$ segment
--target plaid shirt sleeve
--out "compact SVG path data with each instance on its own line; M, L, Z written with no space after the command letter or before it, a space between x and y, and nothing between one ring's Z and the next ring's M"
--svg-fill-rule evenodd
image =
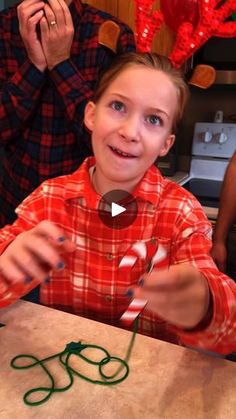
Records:
M15 240L18 235L31 229L38 225L40 221L42 221L48 217L44 214L45 203L43 191L43 186L41 185L30 195L23 201L21 205L24 209L22 217L17 218L17 219L12 225L8 225L0 230L0 255L2 255L8 246ZM31 283L15 283L10 285L8 291L1 294L1 272L0 274L0 308L6 306L15 302L20 298L29 292L34 288L40 283L37 279L32 279Z
M228 354L236 349L236 340L235 336L236 328L236 285L233 280L219 271L209 254L211 246L211 226L205 216L199 203L193 197L191 200L181 195L182 207L181 215L175 220L173 232L173 250L171 258L171 263L190 263L200 271L207 281L211 295L212 301L213 314L211 318L204 326L200 325L191 330L185 330L174 327L170 328L177 333L182 343L195 347L206 349L223 354Z
M10 79L6 79L4 65L2 65L0 60L0 138L2 143L3 143L11 139L21 131L25 127L25 123L34 111L38 103L39 96L46 76L42 73L27 59L22 66L19 67L15 73ZM0 44L4 41L0 41Z

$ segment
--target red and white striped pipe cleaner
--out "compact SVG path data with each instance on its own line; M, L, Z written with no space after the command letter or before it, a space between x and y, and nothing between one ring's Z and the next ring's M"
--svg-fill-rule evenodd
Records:
M134 265L138 258L145 259L150 256L150 248L143 242L137 242L131 247L127 253L122 259L119 265L120 268L125 268L126 270L131 269ZM120 321L123 326L130 327L139 314L140 314L145 307L148 301L147 300L134 298L131 302L126 311L121 315ZM168 267L168 262L167 253L165 249L162 245L158 245L157 249L151 260L151 264L149 268L149 272L151 272L155 264L155 268L164 268ZM151 251L152 254L152 248Z

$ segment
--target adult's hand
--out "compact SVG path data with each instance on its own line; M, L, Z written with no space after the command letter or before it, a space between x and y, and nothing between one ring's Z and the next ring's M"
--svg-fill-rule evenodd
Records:
M46 58L48 69L51 70L58 64L66 60L70 57L71 51L71 46L73 41L74 33L74 28L72 18L68 7L64 0L48 0L48 4L45 4L44 10L45 14L40 21L41 35L41 40L44 53Z
M43 281L48 278L49 272L53 269L63 269L64 265L63 260L61 255L64 253L75 251L75 245L65 237L63 232L56 224L46 220L41 222L34 228L18 235L15 239L5 250L0 257L0 272L1 276L0 281L0 294L6 288L12 285L19 284L29 283L33 278L39 281Z
M40 40L38 37L36 28L44 14L44 10L45 2L38 0L24 0L17 8L17 12L19 23L19 30L29 58L32 63L42 72L46 69L47 65L46 59L44 54Z
M159 316L168 322L178 327L191 329L198 325L204 318L207 313L209 305L209 290L207 281L199 271L191 265L187 264L172 265L168 270L154 270L149 274L145 274L143 277L144 282L142 287L136 287L134 291L135 297L147 300L148 304L147 307Z
M226 270L227 253L227 249L225 244L222 240L221 242L215 241L213 239L213 243L211 251L211 255L216 264L218 268L221 272L225 272Z

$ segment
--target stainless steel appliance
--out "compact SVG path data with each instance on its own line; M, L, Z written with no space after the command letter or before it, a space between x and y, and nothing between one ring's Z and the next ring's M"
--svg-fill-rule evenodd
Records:
M236 123L214 123L200 122L195 124L192 151L192 155L190 171L189 175L181 184L192 193L196 196L203 206L208 217L212 219L216 218L220 192L222 182L227 165L236 148Z

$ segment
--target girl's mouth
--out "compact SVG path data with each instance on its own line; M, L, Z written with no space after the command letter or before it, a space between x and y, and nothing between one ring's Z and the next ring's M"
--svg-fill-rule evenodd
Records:
M119 157L126 158L135 158L137 157L128 153L125 153L118 149L112 146L109 146L113 153L119 156Z

